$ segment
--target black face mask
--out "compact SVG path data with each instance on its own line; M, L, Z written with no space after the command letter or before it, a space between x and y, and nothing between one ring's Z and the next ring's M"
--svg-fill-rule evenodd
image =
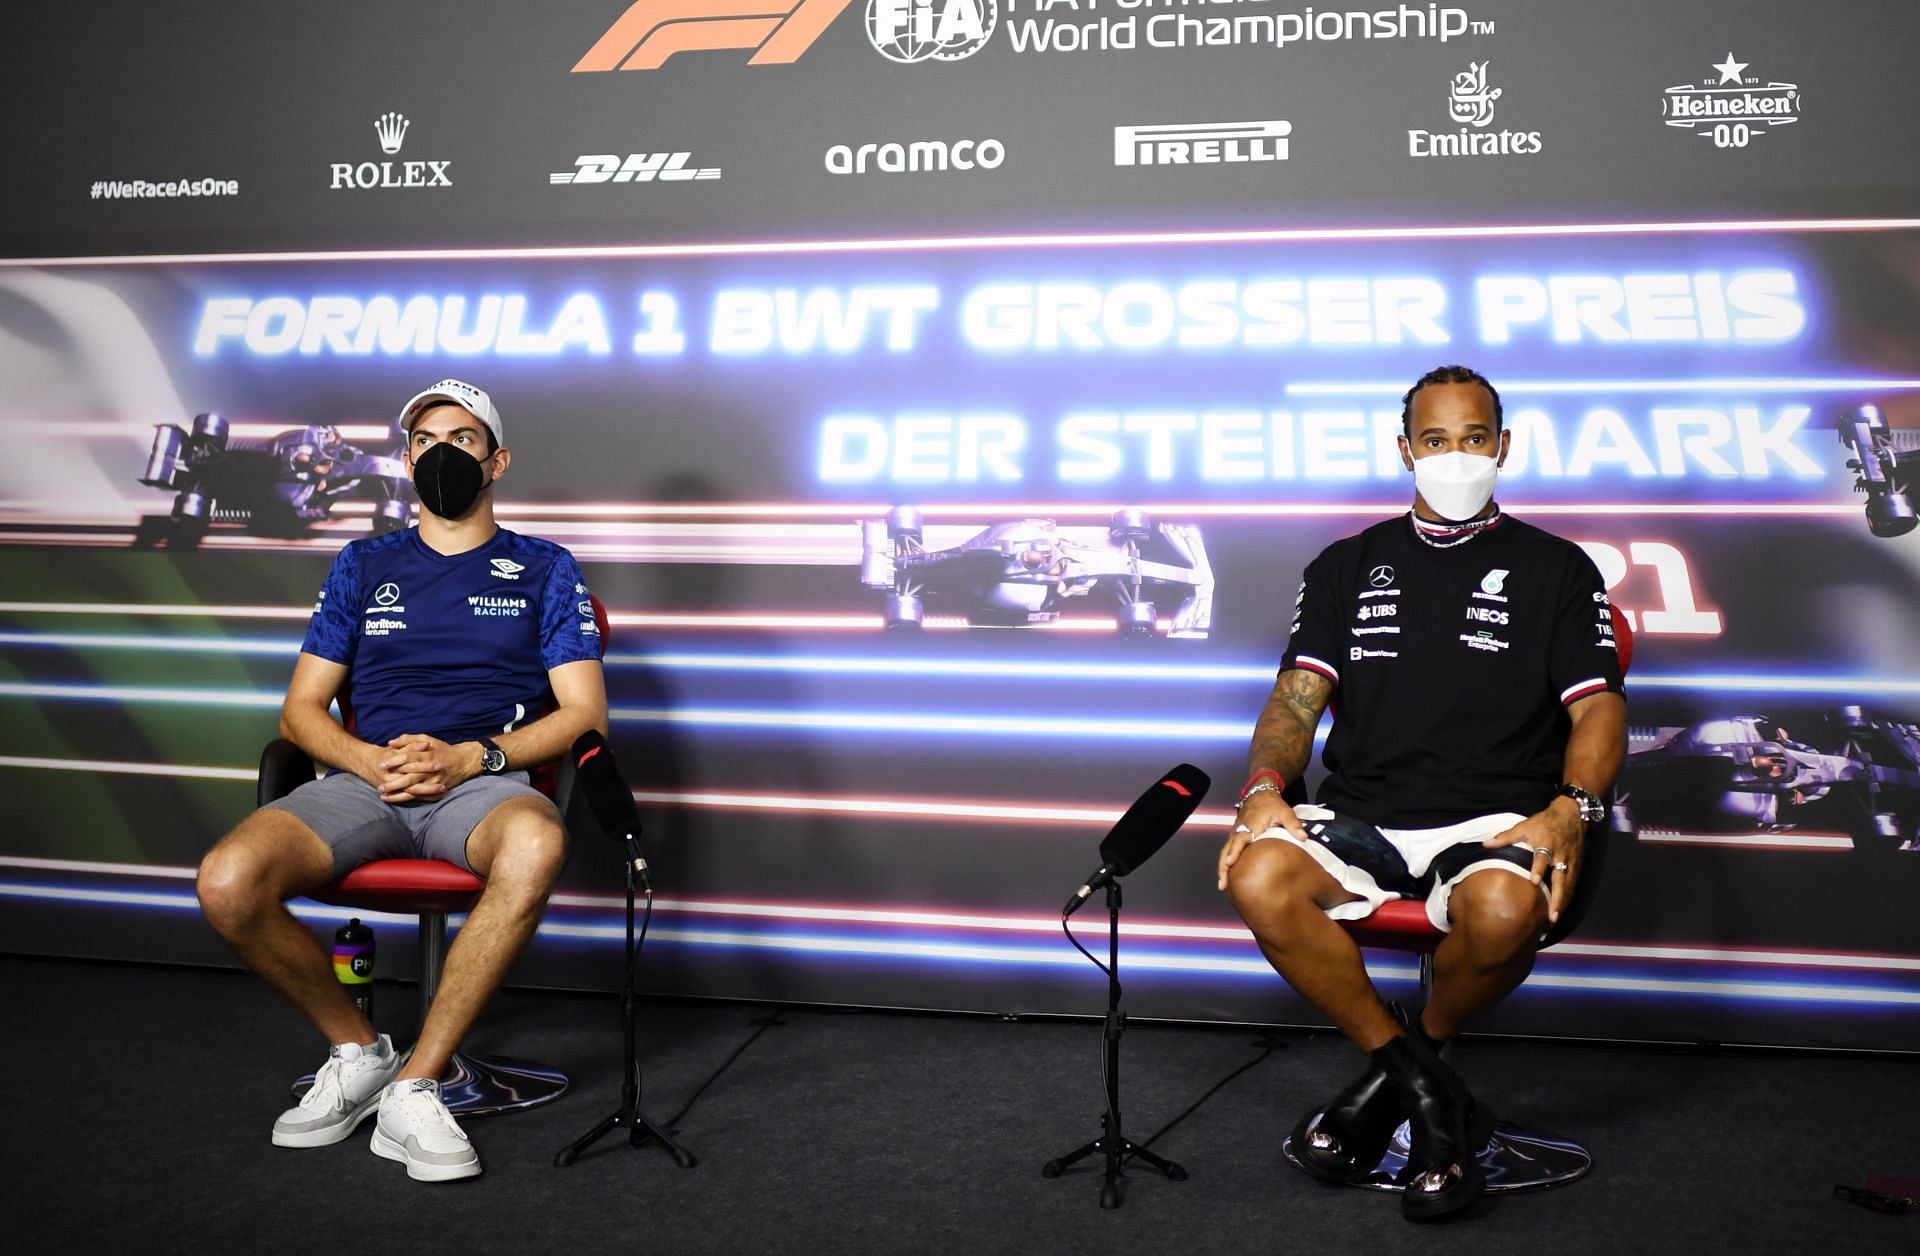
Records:
M424 509L443 519L459 519L470 511L488 482L481 462L451 444L437 443L414 459L412 480Z

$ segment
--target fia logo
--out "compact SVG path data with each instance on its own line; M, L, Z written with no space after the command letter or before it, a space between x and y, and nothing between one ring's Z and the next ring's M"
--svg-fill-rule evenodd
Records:
M1489 595L1498 595L1503 592L1504 580L1509 573L1509 569L1499 569L1495 568L1488 571L1480 583L1480 590Z
M906 65L932 59L951 61L967 58L987 44L998 23L998 0L868 0L866 15L867 34L874 48L889 59Z

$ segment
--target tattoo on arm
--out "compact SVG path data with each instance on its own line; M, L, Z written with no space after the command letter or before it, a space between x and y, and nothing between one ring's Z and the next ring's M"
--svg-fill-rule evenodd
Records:
M1249 773L1270 767L1290 781L1299 780L1311 758L1314 732L1334 688L1323 675L1299 669L1290 669L1281 673L1257 722L1249 755Z

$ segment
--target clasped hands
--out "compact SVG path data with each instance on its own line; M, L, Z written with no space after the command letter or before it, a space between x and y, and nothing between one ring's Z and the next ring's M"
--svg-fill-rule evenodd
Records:
M383 747L368 744L362 767L355 772L375 788L383 802L397 804L439 798L457 786L481 773L481 748L477 742L451 744L425 734L405 734L392 739Z

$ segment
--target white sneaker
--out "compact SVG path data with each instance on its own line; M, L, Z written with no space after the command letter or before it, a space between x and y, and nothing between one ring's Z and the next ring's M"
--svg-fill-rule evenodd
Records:
M295 1107L288 1109L274 1122L272 1144L285 1147L315 1147L333 1144L347 1138L377 1107L383 1090L404 1063L405 1056L395 1050L388 1035L382 1034L372 1046L350 1043L333 1045L327 1062L316 1073L314 1083Z
M438 1080L420 1078L391 1082L379 1096L379 1114L369 1147L376 1155L406 1164L409 1178L421 1181L446 1181L475 1176L482 1172L477 1153L440 1098Z

